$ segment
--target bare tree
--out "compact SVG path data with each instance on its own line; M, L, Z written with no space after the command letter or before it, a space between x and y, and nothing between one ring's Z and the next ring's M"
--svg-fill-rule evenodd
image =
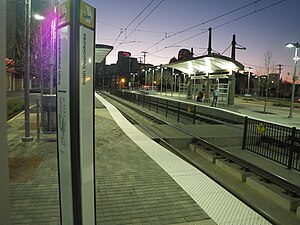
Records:
M263 60L264 65L258 71L258 72L261 78L262 77L266 79L261 79L260 85L264 90L265 94L264 103L264 111L262 112L266 113L267 111L267 104L268 92L271 86L274 85L274 80L270 79L270 74L275 72L275 61L273 60L273 56L271 51L270 49L266 52L265 52Z
M23 0L8 0L7 9L7 13L10 15L14 15L15 20L8 21L7 30L7 56L15 61L15 69L19 74L23 75L24 71L25 54L28 47L30 47L30 71L31 75L42 81L42 74L45 74L44 78L49 76L51 66L50 65L51 61L50 58L51 56L50 51L53 51L53 41L52 44L50 40L51 32L51 23L53 19L48 16L44 21L35 21L31 16L31 26L26 28L25 23L25 10L24 12L25 5ZM40 9L46 9L48 5L46 0L39 4ZM30 33L30 40L26 40L25 35L27 29ZM47 13L45 10L44 12L46 15Z

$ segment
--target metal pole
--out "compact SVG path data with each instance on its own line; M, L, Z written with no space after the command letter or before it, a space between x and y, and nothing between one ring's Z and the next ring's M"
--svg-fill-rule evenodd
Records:
M6 1L0 1L0 13L1 17L0 24L0 30L4 31L0 36L0 75L1 73L0 80L0 108L1 106L0 115L0 134L1 132L0 139L1 146L0 155L0 178L1 182L0 189L0 197L1 201L0 208L0 225L11 225L10 204L9 179L8 153L7 134L7 111L6 104L7 98L6 100L7 81L5 65L6 49L6 17L7 19L6 12Z
M177 114L178 112L177 117L177 122L181 121L180 120L180 102L178 102L178 110Z
M146 69L145 71L145 85L146 87L148 82L147 81L148 78L147 75L148 71Z
M193 100L197 99L196 98L196 91L195 93L196 89L196 80L195 78L193 84ZM194 74L194 78L196 77L196 74Z
M154 79L155 73L155 69L153 69L152 78L152 85L151 90L153 90L154 86Z
M163 67L161 67L161 72L160 70L161 76L161 81L160 84L161 82L160 88L161 86L161 94L162 96L163 88Z
M132 90L134 90L135 80L135 73L133 73L133 79Z
M244 127L243 136L242 145L242 149L245 150L246 148L247 140L248 126L248 118L247 115L244 119Z
M294 101L295 87L295 81L297 76L296 75L296 68L298 60L298 47L296 47L295 50L294 66L293 82L292 85L292 94L291 101L290 112L288 118L293 118Z
M248 96L250 93L250 69L249 67L248 75L248 79L247 92Z
M36 124L37 128L37 141L41 140L40 139L40 125L39 110L39 99L36 99L36 111L37 115L36 113L37 126Z
M29 100L29 94L30 70L30 30L31 10L31 0L26 0L26 6L25 4L26 10L26 15L25 34L26 46L25 63L24 92L24 98L25 106L24 104L25 116L25 135L22 139L23 142L33 141L33 137L30 136L30 121Z
M174 74L175 79L174 84L174 93L176 93L177 89L176 85L177 81L177 74Z
M167 97L167 89L168 85L167 78L168 73L166 73L165 80L165 94Z
M174 91L173 82L174 68L173 69L172 67L171 81L171 96L173 96L173 89Z
M196 119L196 105L194 105L193 108L193 125L195 125Z

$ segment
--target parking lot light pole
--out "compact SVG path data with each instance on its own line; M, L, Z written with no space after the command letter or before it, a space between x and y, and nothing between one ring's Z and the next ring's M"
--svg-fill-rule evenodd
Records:
M292 85L292 94L291 101L290 112L288 118L293 118L294 101L295 87L295 81L297 80L296 69L297 63L299 59L298 56L298 49L300 48L300 44L298 42L296 43L287 43L285 46L289 48L295 48L295 57L293 58L294 62L294 69Z

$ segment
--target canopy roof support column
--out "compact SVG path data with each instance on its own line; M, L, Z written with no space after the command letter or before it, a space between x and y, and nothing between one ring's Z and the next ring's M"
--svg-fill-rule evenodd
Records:
M236 80L235 76L235 72L233 71L232 71L232 74L229 79L229 92L228 101L228 105L234 105L235 88Z
M207 73L205 80L205 95L204 102L209 102L210 100L210 82L211 82L209 78L209 74Z

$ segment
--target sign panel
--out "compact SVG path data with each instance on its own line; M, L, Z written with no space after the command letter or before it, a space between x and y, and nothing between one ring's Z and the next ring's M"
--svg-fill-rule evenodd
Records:
M266 129L267 128L265 128L263 123L259 123L257 126L257 128L258 132L262 135Z
M70 22L70 2L71 1L67 0L65 2L60 4L57 6L58 16L58 27L62 26Z
M94 31L80 25L80 67L79 71L80 77L80 124L80 147L81 151L80 154L81 176L82 188L81 186L82 194L82 212L84 224L94 224L95 212L90 203L94 201L94 167L93 163L94 161L94 141L93 132L94 126L93 122L94 110L94 102L93 77L94 69L93 71L94 63Z
M74 224L91 225L95 224L95 204L94 161L94 88L93 84L94 62L94 50L95 42L94 37L95 9L89 5L79 0L73 1L67 0L63 0L58 7L58 11L59 17L57 35L57 121L58 128L57 132L59 164L59 179L61 214L61 224ZM76 15L71 21L70 14ZM73 31L78 32L75 35Z
M92 29L96 28L95 27L94 20L95 22L95 8L91 6L85 2L81 1L80 16L80 23Z
M73 224L73 213L72 190L71 152L70 135L70 92L69 88L70 68L70 26L65 26L58 29L57 32L57 115L58 129L57 133L58 145L59 167L59 174L61 182L60 183L61 204L62 220L61 220L63 224Z

